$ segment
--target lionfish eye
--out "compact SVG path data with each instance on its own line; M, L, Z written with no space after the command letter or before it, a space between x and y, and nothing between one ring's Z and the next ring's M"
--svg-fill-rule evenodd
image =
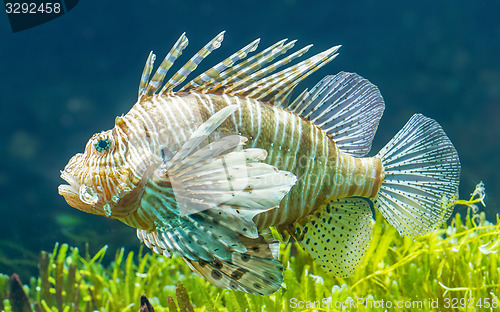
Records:
M95 148L97 152L101 153L105 153L110 150L111 146L111 140L107 139L99 139L94 145Z

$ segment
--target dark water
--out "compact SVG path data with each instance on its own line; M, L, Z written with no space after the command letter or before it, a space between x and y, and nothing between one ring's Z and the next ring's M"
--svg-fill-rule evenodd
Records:
M134 230L116 221L83 213L69 207L56 191L61 181L58 174L71 156L81 151L92 133L113 127L115 116L126 113L136 101L138 83L147 54L154 49L160 60L182 32L186 32L191 43L183 55L185 60L220 31L227 30L223 46L206 60L205 67L219 61L257 37L262 38L261 48L284 38L299 39L298 47L314 43L311 54L338 44L343 44L338 58L307 80L298 90L311 86L325 75L345 71L356 72L370 80L379 87L386 101L386 109L374 141L373 152L378 151L416 111L432 117L440 123L456 146L462 162L461 196L465 199L481 179L486 185L488 218L493 219L500 206L499 160L500 118L500 3L492 1L310 1L187 1L98 1L82 0L73 10L56 20L32 29L12 34L5 13L0 13L0 68L1 78L0 107L0 158L0 273L35 272L36 256L41 249L50 250L57 241L82 247L88 241L93 252L105 244L137 248L139 244Z

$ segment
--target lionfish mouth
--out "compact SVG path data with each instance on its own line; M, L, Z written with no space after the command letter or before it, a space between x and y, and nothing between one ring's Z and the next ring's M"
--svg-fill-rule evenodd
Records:
M94 205L98 202L98 197L93 188L81 183L71 174L64 170L65 171L61 171L61 178L69 184L61 184L58 188L58 193L64 197L70 206L80 209L82 208L82 203L89 205Z
M59 185L58 190L59 194L64 196L67 195L79 196L78 193L79 193L80 183L76 180L74 176L70 174L66 171L61 171L61 178L67 182L69 184L63 184Z

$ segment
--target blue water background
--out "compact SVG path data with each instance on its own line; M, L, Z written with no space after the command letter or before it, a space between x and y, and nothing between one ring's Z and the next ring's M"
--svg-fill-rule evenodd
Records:
M35 28L12 35L5 12L0 12L0 221L0 273L36 272L36 258L40 250L51 250L57 241L83 247L87 241L92 252L103 246L137 248L139 244L134 230L116 221L83 213L69 207L56 191L60 182L59 173L72 155L82 151L91 134L113 127L115 116L126 113L135 102L140 75L149 51L154 50L160 60L181 33L186 32L191 44L183 55L183 62L223 29L227 31L223 45L206 60L202 68L217 62L256 38L262 38L261 47L265 47L283 38L298 39L297 47L314 44L309 54L316 53L338 44L343 44L338 58L310 77L297 90L312 86L324 76L342 71L357 72L378 86L386 100L386 109L373 144L372 154L378 151L404 124L413 114L419 112L437 120L454 143L462 162L461 197L466 199L480 180L485 182L488 219L494 220L500 206L499 159L500 119L500 1L303 1L98 1L82 0L74 9L60 18Z

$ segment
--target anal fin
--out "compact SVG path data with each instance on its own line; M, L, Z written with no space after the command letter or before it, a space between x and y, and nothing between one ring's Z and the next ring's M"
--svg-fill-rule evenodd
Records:
M301 220L294 223L290 233L303 248L308 251L315 260L317 264L321 265L324 270L340 277L346 277L352 274L364 257L372 238L373 225L372 212L368 201L360 198L343 198L332 200L324 204L314 213Z

